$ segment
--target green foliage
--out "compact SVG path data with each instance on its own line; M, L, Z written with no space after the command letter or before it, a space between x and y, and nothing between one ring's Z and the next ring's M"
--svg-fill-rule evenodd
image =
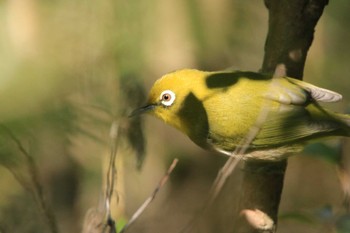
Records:
M297 211L284 213L279 216L282 222L289 220L316 227L321 226L322 229L327 229L331 232L346 233L350 231L350 216L348 213L340 212L335 212L331 206L327 205L322 208L312 211Z
M126 218L122 217L118 219L116 226L116 232L118 233L124 228L128 221Z
M304 153L317 158L323 159L329 162L334 164L338 164L341 157L340 158L341 155L340 151L339 146L334 146L321 142L317 142L319 143L313 143L306 146L304 150Z
M292 220L305 224L314 224L315 222L315 221L312 217L307 214L297 211L293 212L290 212L284 213L279 216L279 219L282 221L288 220Z
M350 214L346 214L341 216L336 220L336 232L339 233L345 233L350 232Z

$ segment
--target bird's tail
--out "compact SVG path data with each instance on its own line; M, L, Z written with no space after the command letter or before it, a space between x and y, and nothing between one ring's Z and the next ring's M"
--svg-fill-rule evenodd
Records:
M345 131L345 136L346 136L350 137L350 115L348 114L336 114L336 116L341 122L345 124L344 126L346 133Z

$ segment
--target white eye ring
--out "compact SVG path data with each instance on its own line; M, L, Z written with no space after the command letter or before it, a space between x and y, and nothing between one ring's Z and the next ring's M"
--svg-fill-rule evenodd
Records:
M167 106L171 106L174 102L176 98L175 93L170 90L167 90L163 91L160 95L160 100L163 105L169 107Z

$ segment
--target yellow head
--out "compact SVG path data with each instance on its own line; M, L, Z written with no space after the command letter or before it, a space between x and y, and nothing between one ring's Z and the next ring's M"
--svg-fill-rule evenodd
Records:
M143 113L149 113L161 119L166 123L175 127L191 137L193 129L189 132L190 125L194 123L195 120L198 120L198 114L205 113L201 102L198 98L201 94L205 82L204 77L206 73L201 71L189 69L185 69L164 75L163 77L156 81L150 91L146 106L140 108L135 110L132 115ZM198 113L194 117L193 113Z

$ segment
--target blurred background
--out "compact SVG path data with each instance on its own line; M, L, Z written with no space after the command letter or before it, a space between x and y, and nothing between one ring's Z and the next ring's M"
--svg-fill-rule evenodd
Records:
M146 94L153 82L165 73L183 68L196 68L205 70L236 69L258 71L261 67L267 30L268 15L263 1L211 0L162 1L158 0L110 1L77 1L2 0L0 4L0 216L0 232L52 232L56 225L59 232L81 232L91 211L102 210L106 171L112 144L110 130L113 123L120 125L117 159L116 193L118 197L111 208L115 221L120 222L128 219L152 192L174 158L178 158L179 162L169 181L160 191L157 197L134 225L129 228L129 232L179 232L192 218L200 213L218 169L224 164L226 158L204 152L175 130L148 116L128 120L124 117L146 101ZM280 209L279 233L303 232L348 232L349 220L342 207L343 196L337 168L340 154L349 154L345 141L335 141L313 144L306 149L304 154L290 157ZM350 94L350 43L350 3L346 0L330 1L316 28L315 37L306 62L304 80L343 94L345 100L328 107L344 113L349 106ZM233 174L215 204L201 220L193 232L234 232L232 217L239 197L241 172L239 167Z

